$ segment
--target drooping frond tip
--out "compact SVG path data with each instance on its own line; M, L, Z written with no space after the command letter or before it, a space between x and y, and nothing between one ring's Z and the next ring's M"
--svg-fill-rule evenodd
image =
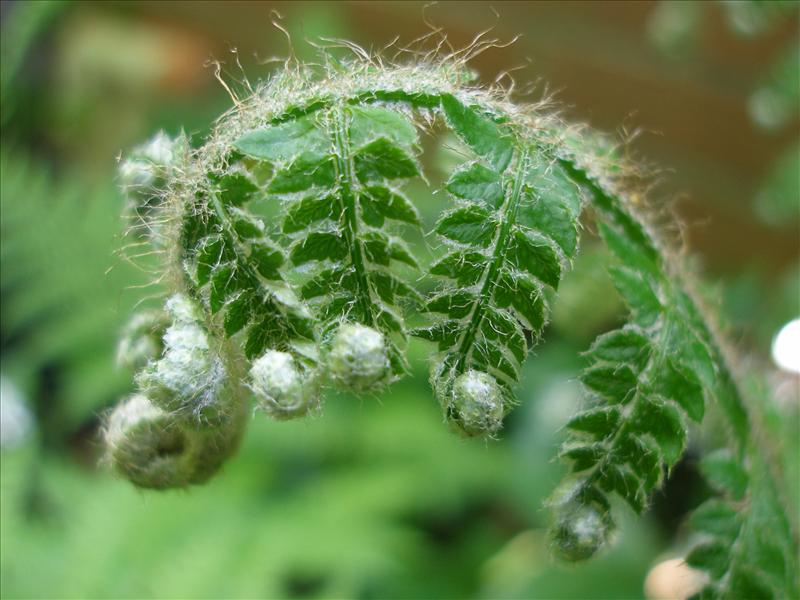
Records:
M622 191L631 173L617 147L583 127L569 125L538 103L516 103L509 88L477 85L467 61L496 43L479 37L467 50L443 52L447 40L438 38L433 53L410 47L374 55L348 43L327 41L318 63L305 65L292 58L260 86L247 86L204 143L191 151L184 139L150 145L122 170L127 193L135 201L137 217L148 223L151 243L163 248L173 298L167 303L168 323L152 315L132 323L121 351L125 361L140 368L139 392L109 423L109 448L118 470L139 485L162 488L196 481L182 464L210 439L226 456L239 438L248 403L243 390L252 392L256 407L281 420L318 411L328 386L374 395L407 373L406 348L410 335L431 342L431 383L448 425L465 437L496 438L515 401L515 386L532 347L544 334L550 303L579 249L583 210L590 205L601 237L613 257L609 273L630 312L627 324L598 338L587 353L588 366L579 377L585 389L585 408L568 423L569 437L561 452L571 472L552 502L555 514L551 537L556 553L568 560L585 560L608 544L614 530L613 507L620 501L640 513L686 447L688 422L701 422L710 401L718 400L746 448L746 413L714 337L635 199ZM427 184L420 134L436 131L432 124L459 139L462 160L445 179L447 206L432 227L441 251L429 265L406 239L423 231L419 200L409 193L411 180ZM337 60L332 47L346 47L351 57ZM130 444L117 441L119 431L129 435ZM426 323L410 329L411 318ZM161 440L171 449L160 454Z

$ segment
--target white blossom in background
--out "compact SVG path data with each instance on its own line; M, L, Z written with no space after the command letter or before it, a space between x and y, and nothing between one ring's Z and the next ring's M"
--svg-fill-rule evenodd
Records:
M800 317L789 322L782 327L773 340L772 347L772 357L777 366L786 371L800 374Z
M25 403L24 395L11 380L4 376L0 376L0 448L7 449L19 446L30 433L33 427L33 418Z

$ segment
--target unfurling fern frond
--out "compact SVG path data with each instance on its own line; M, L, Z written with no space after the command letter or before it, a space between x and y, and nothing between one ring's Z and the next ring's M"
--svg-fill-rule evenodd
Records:
M429 273L446 280L445 287L434 294L425 305L428 312L445 314L446 319L415 332L418 336L438 343L441 357L434 365L431 382L451 424L465 435L492 435L500 428L505 410L512 403L513 389L530 346L525 332L538 338L546 321L545 286L556 290L564 267L576 252L581 199L578 188L568 180L562 168L524 137L515 137L512 130L494 122L491 117L449 95L441 103L448 123L479 158L457 169L445 186L455 201L455 207L442 215L435 229L450 251L430 267ZM476 384L480 375L489 393ZM493 400L480 400L480 394Z
M600 219L599 227L602 238L621 263L610 268L612 279L630 311L630 323L620 330L601 335L586 352L591 364L580 376L587 393L587 407L567 424L572 436L560 452L570 463L573 474L565 483L555 502L558 510L570 511L575 503L598 505L609 511L608 493L615 493L639 514L645 509L650 495L681 456L686 445L688 420L701 422L705 411L704 384L713 383L715 375L710 353L683 306L685 299L664 271L663 261L644 227L627 215L604 188L579 167L567 162L567 168L592 194ZM556 528L554 532L556 547L569 557L573 547Z
M251 360L272 356L271 352L288 352L311 381L316 378L317 352L313 317L284 279L280 269L286 260L284 251L269 238L262 222L246 210L246 204L260 190L247 172L230 166L224 173L210 175L185 209L180 240L182 249L181 262L191 286L202 300L209 316L222 315L221 329L226 337L234 336L244 329L243 353ZM307 395L306 401L292 404L294 410L287 412L287 406L276 405L272 393L260 383L254 387L260 398L259 406L269 413L285 417L305 414L319 404L315 392Z
M131 447L142 453L144 466L120 471L142 486L141 472L162 472L152 461L161 438L173 440L163 420L186 428L185 447L192 457L196 433L220 416L239 415L241 388L253 391L257 406L279 419L303 415L316 407L326 382L356 392L377 391L406 372L404 350L409 333L437 344L430 380L450 426L466 436L494 437L511 405L522 365L547 323L548 304L577 251L582 210L590 205L601 236L615 258L610 275L631 313L627 325L599 337L586 354L590 364L580 376L586 391L586 408L569 422L570 437L561 452L572 472L554 497L555 517L552 536L557 553L570 560L587 559L608 543L614 527L613 497L619 497L639 514L684 452L689 421L701 422L710 402L719 405L728 422L737 458L758 460L744 403L714 335L667 254L621 189L625 174L591 135L583 136L534 107L515 105L497 91L470 86L472 78L458 58L396 67L359 58L347 64L328 62L321 68L291 64L220 119L210 139L164 171L172 174L155 206L173 286L197 311L191 319L174 318L164 337L162 357L148 364L139 378L151 425L109 428L132 431L131 445L112 444L129 463ZM409 275L419 262L400 235L422 229L416 204L399 189L405 181L422 176L418 129L455 133L468 157L447 179L445 188L452 201L433 227L445 250L415 282ZM430 320L410 332L405 321L419 312ZM237 423L224 438L233 446L241 430L236 418L219 423ZM154 479L158 486L185 485L191 478ZM727 562L730 573L740 573L738 554ZM184 455L178 451L163 468L181 464ZM209 410L209 397L224 411Z
M400 262L416 268L418 263L405 243L385 227L387 220L419 227L417 208L394 186L420 173L415 154L417 135L415 126L401 112L386 107L337 105L313 115L248 132L234 142L235 148L252 160L271 164L274 171L265 190L271 200L285 205L281 231L288 243L289 261L302 282L299 287L301 299L309 302L319 316L321 333L330 361L332 379L347 388L362 391L376 388L405 371L402 350L407 338L401 302L416 295L413 289L394 274L392 266ZM363 329L344 329L346 323L361 324ZM354 352L353 360L343 360L341 352ZM364 368L363 362L371 363L371 368Z
M708 572L710 583L694 597L700 599L729 598L796 598L800 593L796 576L798 559L789 521L784 513L770 474L770 465L755 458L749 466L745 466L725 448L705 457L701 464L701 469L706 479L720 495L699 506L690 517L690 526L704 538L693 547L686 558L686 562L692 567Z

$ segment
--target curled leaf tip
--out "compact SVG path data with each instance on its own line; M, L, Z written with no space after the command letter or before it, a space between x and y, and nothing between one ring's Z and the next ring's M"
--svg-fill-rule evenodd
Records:
M298 367L291 353L269 350L254 361L250 370L250 387L256 396L257 407L276 419L287 419L305 415L319 404L317 376Z
M551 544L554 554L563 560L570 562L577 562L589 559L608 544L613 528L613 523L610 513L594 503L584 503L574 500L556 508L555 521L550 532Z
M383 334L373 328L358 324L346 324L341 325L332 342L328 362L328 369L333 380L343 388L358 392L363 392L377 389L387 382L391 372L386 343Z
M448 419L452 426L465 435L470 437L479 436L492 436L501 428L504 414L503 392L497 382L491 375L479 371L471 370L455 378L452 388L452 399L447 409Z

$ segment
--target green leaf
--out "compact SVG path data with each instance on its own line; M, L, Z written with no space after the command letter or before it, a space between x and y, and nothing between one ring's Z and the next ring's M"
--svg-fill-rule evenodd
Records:
M292 204L285 216L282 225L282 231L285 233L293 233L304 230L314 223L328 219L335 221L340 218L341 212L337 202L332 198L328 196L310 196Z
M390 266L390 260L394 260L405 263L413 267L418 268L418 264L405 243L398 238L388 236L381 231L375 230L369 232L364 235L364 247L367 257L372 263L383 266Z
M294 265L301 265L313 261L322 261L329 260L334 261L341 260L349 254L349 248L346 242L339 234L332 232L312 232L293 246L289 256Z
M671 466L679 459L686 445L687 433L679 412L669 404L654 397L646 400L639 398L635 405L633 417L637 429L652 435L664 454L664 461Z
M715 578L721 577L727 569L729 558L729 548L723 543L713 541L695 546L686 557L686 561L689 566L707 571Z
M218 312L223 306L228 295L237 289L236 282L237 275L234 264L230 263L219 266L214 270L211 278L210 307L212 314Z
M559 161L547 160L547 156L543 153L533 161L527 172L526 181L531 187L533 194L538 201L549 207L561 206L571 220L575 220L580 217L584 201L580 186L573 181Z
M354 157L355 170L359 180L364 183L381 179L390 180L414 177L419 175L419 170L415 159L402 149L386 138L382 137L366 145L357 152Z
M649 252L643 252L641 245L634 242L631 238L605 223L601 222L597 225L601 235L610 249L623 264L643 274L655 275L659 275L659 268Z
M252 199L259 189L249 176L241 172L232 172L213 179L217 185L217 192L218 196L223 203L228 206L238 207Z
M578 220L582 207L582 199L579 188L569 179L558 163L537 164L528 170L528 181L532 188L525 195L518 209L518 219L520 224L543 233L554 240L567 257L571 257L577 249L578 237Z
M637 514L641 514L646 505L647 496L638 477L625 465L611 463L605 466L601 472L600 480L600 484L603 489L608 492L615 492L628 503Z
M587 410L578 414L567 423L566 427L573 430L591 434L596 438L601 439L609 433L614 431L619 423L621 414L619 409L614 406L605 406Z
M427 341L435 342L439 343L440 349L444 349L455 344L463 328L462 322L458 320L443 320L429 327L417 328L411 331L411 335Z
M729 543L733 542L739 534L741 524L738 512L728 504L720 500L713 499L707 501L695 510L690 517L690 524L694 530L722 538Z
M654 388L656 392L661 394L666 398L672 399L680 405L691 419L698 423L702 422L704 411L704 395L702 387L692 372L677 366L674 361L667 359L655 375L655 381Z
M504 194L501 176L496 172L484 166L477 161L455 171L446 184L446 188L454 197L485 204L490 209L499 208L504 199Z
M594 366L584 371L581 375L581 380L583 384L610 402L623 404L630 401L635 391L638 381L638 377L631 368L626 365L618 365L614 366Z
M382 186L371 186L366 189L365 193L361 195L360 202L364 222L375 227L382 227L385 219L390 219L414 225L420 225L419 213L411 201L402 195Z
M277 172L268 187L269 192L277 194L286 194L306 191L313 187L330 188L335 184L335 172L334 161L329 157L321 158L312 154L304 153L287 167Z
M277 335L281 328L277 321L275 314L270 311L263 313L258 309L257 314L265 314L260 321L249 328L247 338L245 344L245 354L249 360L262 355L266 349L276 346L276 342L280 342L280 336Z
M379 310L376 319L376 321L382 329L398 333L403 333L403 324L400 317L392 311L384 307Z
M512 383L518 379L519 370L519 366L510 355L504 346L494 343L490 343L480 340L474 344L473 348L472 363L474 369L488 373L500 380Z
M242 329L249 322L253 298L252 294L247 291L243 291L225 304L225 314L223 327L226 335L230 337Z
M502 127L474 108L467 106L452 94L443 94L441 102L446 118L452 128L477 155L486 159L496 171L502 172L508 167L513 155L513 139Z
M528 227L546 233L564 252L568 256L573 255L577 249L578 231L578 223L564 207L560 199L556 198L543 198L521 204L519 222Z
M560 451L559 457L572 461L571 469L575 472L580 472L593 467L602 460L608 450L604 446L597 444L591 444L589 445L573 445L567 446Z
M691 326L691 316L681 310L672 312L664 327L663 343L674 350L676 360L683 369L691 370L705 386L712 387L716 385L718 380L714 361L706 345Z
M329 294L332 289L345 288L343 289L353 290L356 284L356 279L354 270L350 267L336 266L336 267L324 270L313 278L304 283L301 288L300 295L302 299L306 300L315 298Z
M197 262L196 275L199 287L201 287L210 281L211 275L214 269L224 260L228 258L225 253L225 245L223 239L217 235L213 235L203 239L197 251Z
M471 313L475 299L475 294L466 290L458 290L454 291L448 291L435 296L427 303L426 308L429 312L433 312L446 314L455 319L463 318Z
M413 146L417 141L417 132L415 126L402 114L394 110L372 106L355 106L350 108L351 117L349 133L351 147L358 148L382 137L402 146Z
M283 265L285 258L282 251L271 243L265 240L252 244L250 257L251 257L257 270L264 278L272 280L281 280L281 276L278 269Z
M594 360L618 364L626 363L631 365L638 371L642 370L649 359L650 347L647 337L637 329L632 327L628 327L614 331L599 336L593 343L588 353Z
M488 247L492 242L495 235L497 224L486 210L476 204L471 204L448 212L440 219L435 228L436 232L448 239L456 242L483 247Z
M614 456L619 462L629 464L639 476L644 478L643 484L646 490L650 491L662 480L662 463L664 459L660 450L654 442L633 434L627 434L619 436L614 445ZM647 431L641 433L647 436Z
M527 274L519 272L515 273L507 269L501 269L494 290L493 298L498 307L504 308L508 307L513 309L526 328L537 333L544 327L546 312L546 307L543 293L540 286L531 278Z
M403 298L410 299L416 302L420 300L419 293L413 288L390 273L386 272L376 271L370 274L370 280L375 290L383 301L392 304L396 304L399 298Z
M739 598L746 598L749 600L774 600L777 596L763 576L745 567L739 567L732 570L728 584L728 588L736 593Z
M330 143L326 134L316 126L312 116L301 118L276 125L251 131L238 138L233 144L236 149L248 156L273 162L280 161L290 161L302 154L319 159L330 151Z
M509 350L519 364L524 361L528 351L528 345L523 331L517 320L504 310L487 307L485 315L481 325L481 332L485 338L499 347L504 347Z
M229 214L232 220L234 230L239 238L246 239L257 239L263 237L264 233L264 225L260 220L247 212L234 207L229 210Z
M616 266L609 268L615 286L632 312L637 323L644 327L648 327L657 321L663 310L662 306L651 285L635 271L624 267Z
M561 275L561 265L558 255L547 239L535 233L517 229L513 232L510 251L515 264L552 288L557 289Z
M712 487L731 496L735 500L741 500L746 494L748 483L748 475L740 463L730 455L728 451L723 449L707 455L701 462L700 467L702 474Z
M467 252L455 251L445 256L433 264L428 271L432 274L438 275L452 279L462 286L471 286L477 284L480 280L485 270L487 261L487 256L477 252Z

